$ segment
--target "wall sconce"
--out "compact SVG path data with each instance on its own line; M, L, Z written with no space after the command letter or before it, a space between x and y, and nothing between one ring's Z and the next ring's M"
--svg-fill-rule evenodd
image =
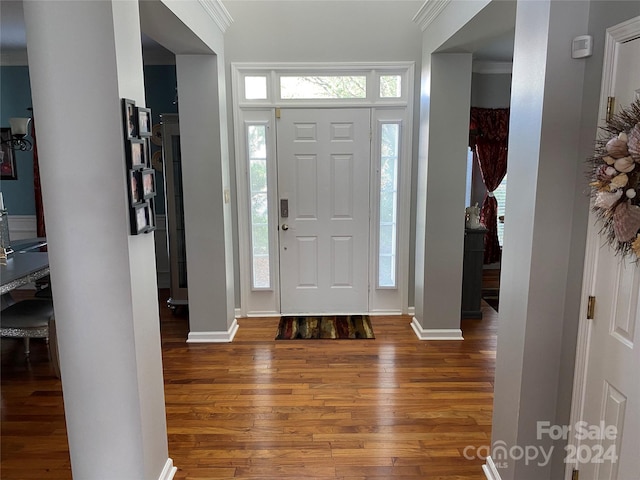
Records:
M11 129L11 138L2 141L2 144L9 144L13 150L27 151L31 151L33 147L32 142L25 138L28 133L28 128L32 118L10 118L9 121Z

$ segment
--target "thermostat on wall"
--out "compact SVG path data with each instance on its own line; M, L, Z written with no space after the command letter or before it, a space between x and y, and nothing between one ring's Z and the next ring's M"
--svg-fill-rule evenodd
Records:
M588 57L592 55L592 36L588 35L582 35L574 38L572 42L572 58L583 58Z

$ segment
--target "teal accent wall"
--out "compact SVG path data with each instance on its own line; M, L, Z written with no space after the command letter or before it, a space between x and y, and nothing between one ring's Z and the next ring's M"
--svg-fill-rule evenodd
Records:
M156 125L160 123L160 114L167 113L177 113L176 94L176 89L177 85L175 65L144 65L144 75L145 93L147 105L152 111L152 124ZM165 214L164 175L157 171L156 178L156 187L157 191L156 202L156 214ZM161 150L161 148L151 143L151 154Z
M33 114L27 109L32 106L28 66L1 66L0 71L0 126L9 128L9 117L28 117ZM35 203L33 187L33 153L16 151L15 156L18 175L16 180L0 180L0 186L3 196L5 207L10 215L35 215Z
M32 106L29 73L28 66L0 66L0 126L9 127L8 119L12 117L26 117L32 114L26 109ZM18 180L1 180L0 185L0 190L3 194L4 203L9 215L35 215L35 202L33 190L33 152L15 152L18 174ZM176 70L174 65L145 65L144 70L144 78L147 107L152 109L153 125L159 123L159 117L161 113L177 113L177 107L174 103L176 99ZM165 214L164 179L162 173L157 173L156 178L158 194L156 198L156 214ZM152 152L159 151L160 147L151 144ZM47 160L40 155L39 161L43 162Z

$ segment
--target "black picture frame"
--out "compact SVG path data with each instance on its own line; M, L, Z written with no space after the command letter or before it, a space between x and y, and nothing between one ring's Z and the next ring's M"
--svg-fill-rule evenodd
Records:
M134 100L124 98L122 100L123 122L123 126L124 136L125 140L130 140L134 139L138 137L138 128L137 113L135 104Z
M144 163L145 167L143 168L151 168L151 153L150 138L143 138L144 144L143 152L144 154Z
M133 138L127 142L127 157L128 167L131 169L139 169L146 168L148 164L148 151L145 140L138 138Z
M141 170L129 170L129 193L130 203L131 207L144 203L144 199L142 187L142 181Z
M10 143L2 143L0 151L0 162L1 180L18 180L17 172L17 168L14 151ZM8 127L2 127L0 130L0 137L3 142L11 140L12 136L11 129Z
M130 211L130 217L131 235L138 235L146 232L149 227L148 223L148 219L146 210L148 206L148 202L144 202L131 208Z
M136 110L137 127L139 136L145 138L151 137L152 133L152 124L151 109L144 107L137 107Z
M144 199L152 198L156 195L155 176L155 170L147 168L148 169L141 170L141 176L142 194Z
M155 202L151 199L147 204L145 208L145 213L147 221L147 228L145 232L146 233L156 230L156 228Z

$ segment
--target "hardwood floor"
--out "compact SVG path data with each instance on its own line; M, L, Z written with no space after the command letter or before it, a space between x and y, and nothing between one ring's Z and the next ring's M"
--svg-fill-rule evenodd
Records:
M482 480L482 458L466 459L474 454L476 448L490 444L497 319L496 313L484 304L484 320L463 320L464 341L420 342L410 327L410 317L372 317L375 340L318 340L274 341L278 319L239 319L240 331L232 344L186 344L187 317L169 313L161 294L161 326L169 448L169 454L178 468L175 479L243 478L248 479L304 478L353 480L374 478ZM52 376L45 343L33 340L31 361L25 363L21 341L2 339L1 471L3 479L71 479L60 381Z

